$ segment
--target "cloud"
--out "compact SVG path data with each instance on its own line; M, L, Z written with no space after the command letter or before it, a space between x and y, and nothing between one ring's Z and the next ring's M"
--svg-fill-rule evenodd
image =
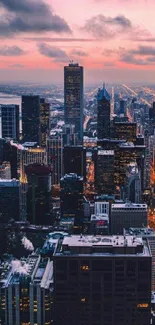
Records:
M38 45L38 46L40 54L41 54L47 57L54 59L55 62L65 62L69 60L69 59L65 51L58 47L51 46L45 43L41 43L39 44Z
M122 15L119 15L115 17L107 17L101 14L96 16L95 16L87 20L85 24L82 28L84 30L92 35L97 38L105 38L103 39L114 37L118 34L127 32L131 31L133 27L131 22L129 19Z
M141 65L150 65L155 63L155 47L145 46L140 46L136 49L132 49L128 51L124 50L121 52L120 53L120 61L123 62L130 64Z
M17 46L7 47L9 46L3 46L5 47L0 47L0 56L20 56L24 54L26 53L19 47Z
M2 36L9 35L26 32L43 32L52 31L56 33L71 33L71 29L65 20L57 15L53 13L49 5L42 0L36 1L38 0L26 0L22 1L16 0L0 0L0 5L5 10L5 14L1 15L0 24L0 35Z
M81 57L86 57L89 55L87 53L81 50L74 50L70 53L73 55Z
M155 42L155 38L153 37L149 37L145 38L137 37L136 39L136 37L132 39L133 41L138 42L149 42L147 43L151 42L149 43L153 42L154 43Z
M20 64L12 64L8 66L11 68L21 69L25 67L24 65Z
M92 42L96 41L96 39L90 38L61 38L57 37L59 38L42 37L28 37L23 39L27 41L42 42L62 42L60 43L65 42L65 43L68 42Z

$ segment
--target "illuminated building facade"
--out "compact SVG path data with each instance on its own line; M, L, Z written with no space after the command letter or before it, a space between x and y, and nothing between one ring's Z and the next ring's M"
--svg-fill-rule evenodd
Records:
M132 163L127 166L126 180L125 184L121 189L121 197L123 201L127 201L126 200L133 203L140 203L142 199L141 182L141 174L139 169L136 163Z
M27 176L25 170L25 166L36 163L43 164L47 165L47 153L45 148L36 147L34 146L33 148L33 143L26 143L26 146L18 146L18 161L20 177L20 181L22 186L22 191L21 210L21 215L23 220L25 220L26 216L26 200L27 182Z
M116 139L125 140L129 142L131 142L135 143L136 141L137 125L136 123L126 122L115 122L114 125L114 134Z
M64 69L64 106L65 120L65 124L74 124L75 126L75 133L78 133L79 139L82 144L83 142L83 117L84 111L83 113L84 108L83 97L83 67L78 64L70 63L69 66L65 66Z
M110 138L110 96L106 89L105 90L105 86L103 86L103 89L99 89L98 91L97 98L98 105L97 110L97 133L98 139L106 139Z
M114 189L115 191L114 184L114 158L115 158L113 150L103 150L99 149L96 153L95 166L95 182L96 190L98 195L107 194L114 194Z
M85 148L82 146L65 146L64 149L63 153L64 169L64 174L68 174L73 173L83 177L85 181L86 177L86 148Z
M0 105L0 138L7 138L19 141L19 106L17 105Z
M143 145L139 146L135 145L132 143L123 143L119 145L119 146L115 151L115 185L119 187L120 187L125 184L127 167L130 163L135 162L136 162L141 174L141 187L143 191L144 183L144 173L145 153L145 148L147 148Z
M37 255L32 255L25 259L19 260L15 260L11 262L2 262L0 268L3 272L0 276L0 324L7 325L23 325L36 324L40 325L44 324L51 325L53 318L53 263L48 259L43 259Z
M47 143L48 161L48 165L51 166L52 170L52 185L58 185L60 184L60 180L63 175L63 140L62 136L52 136L47 139Z
M32 142L30 141L37 142L39 146L40 142L40 97L38 96L30 96L26 95L28 96L22 96L22 141L25 142Z
M92 325L108 324L113 325L119 324L124 325L135 325L139 324L144 325L150 325L151 307L151 255L148 243L140 238L135 238L132 236L81 236L65 237L60 245L58 245L54 255L54 307L54 324L58 325L62 324L66 325L70 324L79 325L79 324Z
M25 171L27 176L28 186L26 195L27 199L26 205L27 207L27 219L31 224L38 225L51 225L52 222L50 213L51 211L51 171L49 167L43 164L33 164L25 166Z
M48 133L49 135L50 123L50 104L46 102L44 98L41 98L40 101L40 146L42 147L46 147L47 139Z

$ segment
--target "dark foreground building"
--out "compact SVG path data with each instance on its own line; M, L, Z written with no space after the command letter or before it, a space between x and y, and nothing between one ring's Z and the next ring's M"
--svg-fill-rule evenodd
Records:
M147 241L131 236L81 236L64 237L62 244L57 246L57 249L54 255L54 324L57 325L116 325L150 325L151 301L151 255Z

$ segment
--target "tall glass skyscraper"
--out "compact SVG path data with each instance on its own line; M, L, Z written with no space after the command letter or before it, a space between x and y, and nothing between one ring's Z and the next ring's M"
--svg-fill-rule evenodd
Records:
M65 124L74 124L75 126L75 133L78 133L79 137L79 139L82 143L83 137L83 67L78 64L70 63L69 66L65 66L64 69L64 98L65 120Z
M103 89L98 89L97 99L98 103L97 114L97 131L98 139L110 138L110 96L106 89L104 84Z
M22 128L23 142L37 142L39 145L40 143L40 97L38 96L22 96Z
M0 105L0 137L3 138L9 138L15 140L19 140L19 106L17 105Z

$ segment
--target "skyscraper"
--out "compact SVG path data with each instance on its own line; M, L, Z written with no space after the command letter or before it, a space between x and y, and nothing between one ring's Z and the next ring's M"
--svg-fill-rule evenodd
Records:
M52 221L50 217L51 203L51 172L50 168L43 164L32 164L25 167L28 182L27 199L27 220L31 223L37 225L51 225Z
M40 100L39 96L22 96L22 138L23 142L37 142L39 145L40 143Z
M110 138L110 96L105 87L105 85L103 85L103 88L98 90L97 99L98 103L97 112L97 133L98 139Z
M139 169L136 163L131 163L127 168L126 180L125 184L121 189L121 194L122 192L121 198L125 201L127 200L133 203L140 203L141 201L142 196L141 185L141 174Z
M62 136L58 136L52 136L47 139L47 143L48 161L48 166L49 164L52 168L52 185L58 185L60 184L60 180L63 174L63 140Z
M114 135L116 139L122 140L126 140L126 141L135 143L136 141L136 137L137 125L136 123L126 122L115 122L114 125Z
M0 223L6 223L10 220L13 219L17 221L21 220L20 219L20 212L21 192L21 187L19 181L15 180L12 180L0 179Z
M114 160L115 162L114 150L102 150L98 149L96 153L97 156L95 160L95 182L96 186L97 194L101 195L102 194L114 194L115 189L114 184Z
M40 146L42 147L46 147L47 137L49 133L50 123L50 104L46 102L44 98L41 98L40 101Z
M80 142L83 142L83 117L84 111L83 113L84 108L83 97L83 67L78 64L70 63L69 66L65 66L64 69L64 100L65 120L65 124L74 124L75 126L75 133L78 133Z
M139 325L150 325L151 301L151 255L148 243L140 238L136 238L133 236L82 236L77 236L65 237L61 243L57 247L54 254L54 325L61 325L59 324L67 325L72 324L77 325L81 324L90 325Z
M17 105L0 105L0 138L9 138L15 140L19 140L19 106Z
M79 177L80 176L84 177L84 181L86 177L86 148L85 148L82 146L65 146L64 149L64 174L76 173Z
M61 216L64 218L74 218L75 220L75 225L82 225L82 221L84 213L84 209L83 204L84 204L83 195L83 178L79 177L75 174L68 174L63 177L60 182L61 186L60 198L61 202Z

